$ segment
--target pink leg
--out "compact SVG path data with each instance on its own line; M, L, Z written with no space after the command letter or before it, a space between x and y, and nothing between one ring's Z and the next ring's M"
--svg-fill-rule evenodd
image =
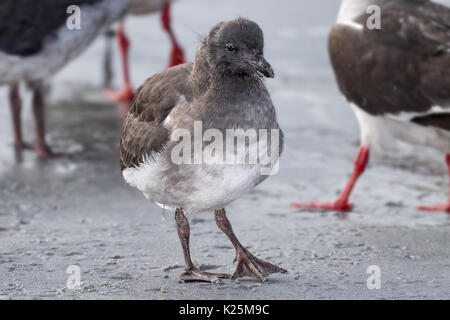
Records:
M190 234L190 228L189 223L187 219L184 214L182 209L176 209L175 215L177 230L182 247L185 261L185 272L180 276L180 280L184 282L211 282L215 283L221 278L227 279L231 277L226 274L216 274L205 272L195 267L191 259L189 242Z
M36 132L36 142L34 147L37 157L42 159L47 158L54 156L53 152L49 148L45 140L45 130L44 95L44 88L41 84L34 89L33 104L33 111L35 120Z
M450 214L450 184L449 182L448 198L448 202L446 203L441 203L431 207L421 206L417 208L422 211L441 212L446 212ZM448 169L448 173L449 181L450 183L450 153L445 155L445 159Z
M168 66L169 68L177 65L185 63L184 53L182 48L178 43L171 26L170 9L170 3L171 2L167 1L163 9L161 17L163 29L167 32L170 38L172 45L172 49L170 57L169 65Z
M10 86L9 98L12 116L13 123L14 141L14 146L17 150L21 150L29 147L24 142L22 136L22 126L21 117L22 103L19 91L19 84L15 83Z
M128 60L129 40L125 34L124 29L123 22L120 22L117 34L117 36L122 62L123 75L124 83L124 88L117 92L107 90L106 96L113 101L128 102L132 100L134 96L134 92L132 88L130 83L129 68Z
M357 180L364 171L366 167L369 160L369 148L365 146L361 146L358 154L355 160L354 170L345 188L339 197L333 202L321 202L315 201L310 204L306 204L294 203L291 206L294 208L317 209L318 210L341 211L348 211L352 209L353 205L348 202L349 198Z

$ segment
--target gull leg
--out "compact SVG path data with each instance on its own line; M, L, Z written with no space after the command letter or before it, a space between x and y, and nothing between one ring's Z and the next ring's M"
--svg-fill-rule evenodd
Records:
M286 270L257 258L253 255L244 247L241 244L234 234L232 227L227 217L224 209L215 211L215 218L218 226L229 238L236 250L236 255L234 261L238 263L236 271L231 278L233 280L240 277L254 277L258 279L262 282L266 281L267 276L273 273L287 273Z
M189 246L190 228L188 220L183 213L182 209L176 209L175 215L177 230L183 251L185 262L185 272L180 276L180 280L186 282L217 282L221 278L228 278L231 276L224 274L216 274L205 272L196 268L193 264L191 259Z
M121 102L128 102L132 100L134 96L134 92L132 88L130 83L129 68L128 54L129 48L129 41L125 33L123 21L121 21L118 28L117 35L118 42L121 55L123 76L124 82L124 88L117 92L109 90L106 91L106 96L111 100Z
M177 65L185 63L184 53L176 38L171 26L171 17L170 15L171 5L169 1L167 1L163 9L161 17L162 25L163 29L168 33L172 46L169 63L168 66L169 68Z
M106 31L104 35L105 43L104 55L103 64L103 84L104 88L110 88L112 83L112 81L114 76L112 68L112 42L113 38L116 34L116 33L112 28L107 31Z
M42 159L47 158L54 156L53 152L51 150L48 146L45 139L45 114L44 110L45 106L44 99L44 86L40 84L34 88L33 103L33 110L35 122L36 130L36 142L34 147L37 157Z
M421 206L417 208L422 211L439 212L446 212L450 214L450 153L445 155L445 159L448 169L449 186L448 195L448 199L447 203L440 203L434 206L429 207L425 206Z
M21 119L22 103L19 90L19 84L15 83L10 86L9 97L13 123L14 144L15 150L21 150L30 147L24 143L22 133L22 123Z
M353 207L353 205L349 203L349 198L354 187L358 179L362 174L365 170L368 162L370 153L369 148L365 146L361 146L358 154L355 160L354 170L345 188L339 197L335 201L331 202L322 202L316 201L309 204L294 203L290 205L294 208L299 208L320 210L337 211L343 212L346 211L350 211Z

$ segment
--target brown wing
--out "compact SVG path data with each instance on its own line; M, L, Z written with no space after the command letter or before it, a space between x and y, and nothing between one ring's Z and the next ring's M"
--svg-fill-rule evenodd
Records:
M381 13L381 30L371 30L367 28L364 29L364 35L372 41L402 50L426 56L435 56L446 53L450 48L450 8L425 0L385 0L380 3ZM358 23L365 25L370 13L363 13L357 20Z
M350 102L354 103L372 115L395 115L403 112L424 113L431 111L432 107L438 105L446 109L450 104L450 52L446 49L450 43L450 9L424 0L389 0L381 2L381 30L370 30L366 28L361 32L345 25L336 25L330 33L329 46L331 59L340 89ZM365 26L368 15L363 13L357 21Z
M423 95L416 98L421 102L428 99L435 105L446 106L450 105L450 8L427 0L387 0L381 7L381 30L374 30L364 29L364 36L371 42L391 49L394 54L403 54L410 61L409 70L400 70L400 72L405 71L410 74L415 72L412 82L414 86L409 88L401 83L409 92L404 94L414 96ZM406 78L404 82L411 81Z
M120 143L120 154L121 170L139 165L145 158L160 151L168 141L169 137L169 130L163 126L163 122L170 112L176 105L179 100L180 96L184 96L189 102L192 96L188 83L188 79L192 66L191 64L186 64L169 69L150 78L137 90L135 97L131 103L130 108L124 123Z

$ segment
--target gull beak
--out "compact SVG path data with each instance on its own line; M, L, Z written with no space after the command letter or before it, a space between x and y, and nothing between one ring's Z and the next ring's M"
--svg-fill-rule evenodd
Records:
M275 77L274 72L270 64L265 60L263 56L259 56L255 57L255 60L246 59L246 62L250 64L257 72L268 78L273 78Z

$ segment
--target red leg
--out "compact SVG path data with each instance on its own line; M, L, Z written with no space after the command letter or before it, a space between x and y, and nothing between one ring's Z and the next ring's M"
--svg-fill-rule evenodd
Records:
M110 99L114 101L128 102L132 100L134 96L134 92L132 88L130 83L129 68L128 60L129 40L125 34L124 29L123 22L120 22L117 34L117 37L121 55L122 61L123 74L124 84L124 88L118 92L110 91L106 91L106 96Z
M171 2L167 1L163 9L161 17L163 29L167 32L170 38L172 45L172 49L170 57L169 65L168 66L169 68L177 65L185 63L184 54L183 50L178 43L171 26L170 8L170 3Z
M449 182L448 199L447 203L441 203L431 207L421 206L417 208L422 211L441 212L446 212L450 214L450 184ZM450 183L450 153L445 155L445 159L448 169L448 173L449 181Z
M319 210L340 211L348 211L352 209L353 205L348 202L349 198L357 180L364 171L369 160L369 148L365 146L361 146L358 154L355 160L354 170L345 188L339 197L333 202L320 202L316 201L309 204L292 203L291 207L295 208L315 209Z

